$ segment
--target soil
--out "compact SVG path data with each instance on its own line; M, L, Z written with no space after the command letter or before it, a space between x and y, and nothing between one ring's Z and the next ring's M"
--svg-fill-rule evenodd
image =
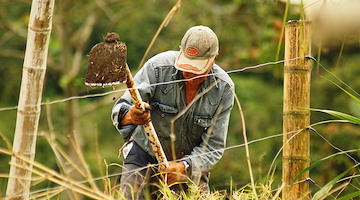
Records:
M105 37L104 42L99 43L93 46L90 52L88 60L88 64L85 84L89 86L96 86L100 87L117 85L126 81L126 64L127 48L125 43L121 42L118 34L114 33L108 33Z

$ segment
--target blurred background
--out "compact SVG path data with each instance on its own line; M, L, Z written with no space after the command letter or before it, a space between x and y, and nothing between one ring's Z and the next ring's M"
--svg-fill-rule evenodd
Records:
M112 163L121 164L123 158L118 158L118 149L123 145L123 139L111 124L110 115L113 104L123 92L115 92L98 97L65 99L71 97L98 94L102 94L124 88L123 84L112 88L89 88L84 85L87 62L87 55L94 44L102 41L107 32L117 32L128 47L128 63L134 75L139 68L140 62L149 44L163 20L177 1L172 0L62 0L56 1L50 42L46 75L42 101L43 102L38 135L35 160L55 170L60 170L59 164L49 143L59 145L69 156L75 153L69 137L78 143L94 177L104 176L107 170L109 174L120 173L121 169L116 166L106 166ZM311 106L315 108L336 110L360 117L360 105L327 79L329 79L349 90L338 78L352 88L352 93L359 98L360 84L360 18L359 13L360 3L355 1L317 0L298 1L258 0L184 0L167 25L161 32L146 58L167 50L178 50L182 36L189 27L196 25L205 25L210 27L217 33L220 43L220 53L217 63L226 71L282 60L284 53L282 30L286 21L291 20L307 19L313 22L313 40L312 55L318 62L313 62L311 89ZM275 157L282 147L282 101L283 63L230 74L236 86L236 94L240 101L245 118L248 141L255 141L249 146L256 182L260 184L266 181L270 168L276 169L272 176L274 189L281 184L281 156ZM7 148L13 142L16 120L16 108L18 100L31 4L31 0L0 0L0 132L3 137L0 141L0 147ZM250 183L249 173L246 160L239 107L235 106L232 112L227 144L230 148L226 150L222 159L211 172L211 188L218 189L240 188ZM341 124L332 123L314 127L327 141L315 133L311 133L311 160L314 161L337 152L333 145L343 150L359 148L360 130L359 126L347 123ZM336 176L354 165L354 161L343 155L327 161L310 172L310 176L315 182L310 184L313 193ZM0 154L0 196L4 196L10 157ZM311 123L327 120L333 117L313 112L311 116ZM54 186L51 182L43 182L34 186L32 190ZM360 160L359 153L353 153L353 158ZM111 180L115 182L118 176L114 175ZM275 136L269 139L263 139L270 136ZM73 172L69 168L68 175Z

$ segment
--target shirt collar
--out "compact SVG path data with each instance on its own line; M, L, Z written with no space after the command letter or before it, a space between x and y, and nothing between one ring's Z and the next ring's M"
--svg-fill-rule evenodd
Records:
M211 85L217 80L213 70L213 68L212 67L209 73L210 74L200 86L200 88L204 88L205 89ZM177 80L179 80L184 79L184 78L180 70L179 70L174 67L173 70L172 76ZM218 83L216 83L216 87L219 88Z

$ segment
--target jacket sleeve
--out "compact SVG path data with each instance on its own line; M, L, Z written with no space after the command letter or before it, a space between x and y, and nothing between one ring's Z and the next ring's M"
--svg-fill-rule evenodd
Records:
M133 132L137 126L135 125L128 125L122 126L119 122L126 114L129 110L133 103L128 89L117 101L113 107L111 117L113 124L119 132L126 140L130 138ZM150 59L140 70L134 77L135 87L138 89L143 101L146 102L152 97L154 88L150 86L155 82L155 70L151 69L153 65Z
M229 122L230 114L232 108L234 103L234 99L233 88L227 87L224 92L217 111L213 118L214 122L207 130L207 132L202 135L202 143L194 148L190 155L187 156L182 159L186 161L190 164L191 168L190 172L192 180L197 180L196 178L209 171L221 158L223 154L225 148Z

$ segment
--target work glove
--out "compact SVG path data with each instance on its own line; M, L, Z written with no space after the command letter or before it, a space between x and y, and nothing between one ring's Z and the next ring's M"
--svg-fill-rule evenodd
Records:
M129 110L124 117L120 120L121 125L127 125L131 124L138 125L143 125L150 122L151 120L150 112L151 108L151 107L148 103L142 102L142 105L139 107L132 105Z
M165 174L166 172L166 180L168 185L183 183L187 182L187 178L186 174L185 167L184 163L182 161L178 162L172 161L173 162L169 162L169 167L167 167L164 171Z

